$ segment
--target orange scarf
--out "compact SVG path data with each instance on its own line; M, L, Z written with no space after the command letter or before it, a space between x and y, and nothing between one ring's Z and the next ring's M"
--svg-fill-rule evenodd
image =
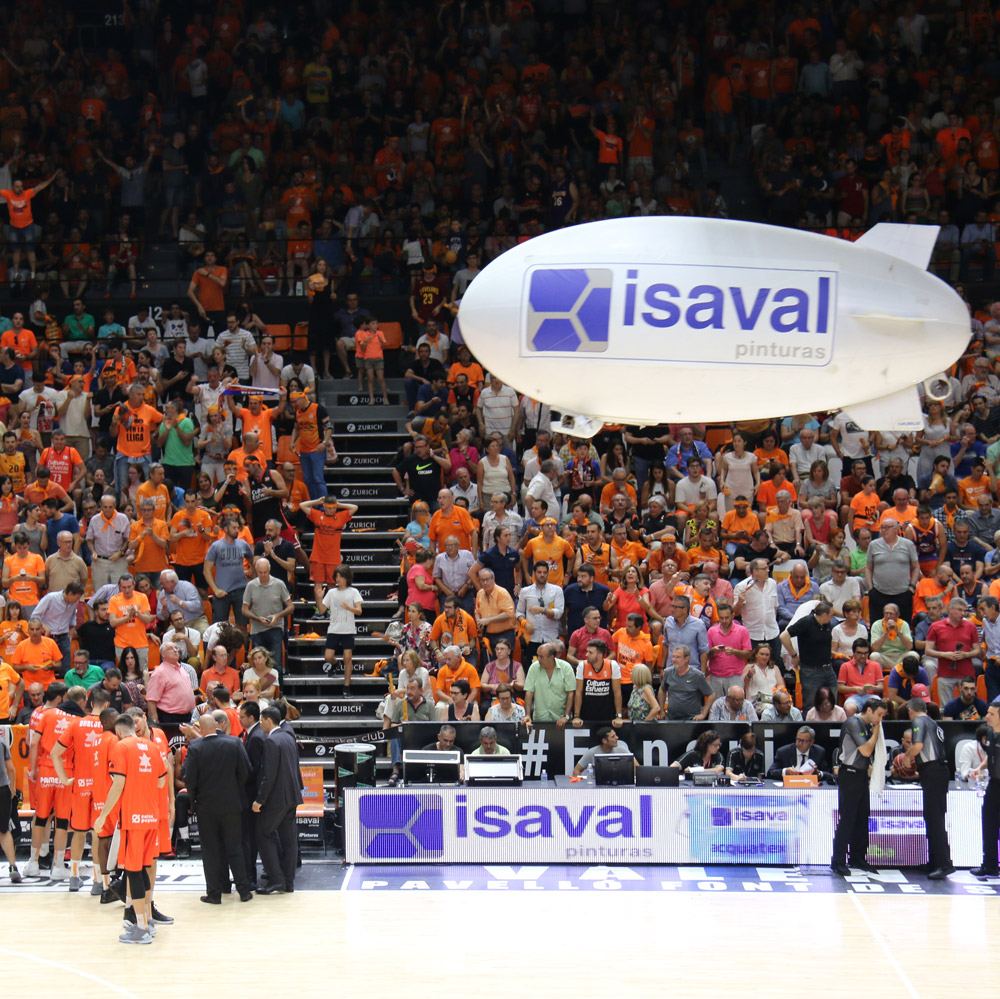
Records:
M809 592L811 581L807 575L806 580L801 589L797 591L790 577L788 577L788 581L790 592L794 600L798 601L802 597Z

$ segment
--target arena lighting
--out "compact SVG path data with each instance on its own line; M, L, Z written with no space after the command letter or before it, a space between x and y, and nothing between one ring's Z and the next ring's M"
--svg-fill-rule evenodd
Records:
M938 231L936 226L879 224L854 242L782 227L720 219L643 217L594 222L547 233L508 250L485 268L463 297L458 318L464 339L483 366L517 389L580 422L580 436L599 423L717 422L770 418L777 411L793 413L844 409L864 429L903 432L923 427L917 385L934 399L948 393L944 371L963 353L969 338L969 313L958 293L926 270Z

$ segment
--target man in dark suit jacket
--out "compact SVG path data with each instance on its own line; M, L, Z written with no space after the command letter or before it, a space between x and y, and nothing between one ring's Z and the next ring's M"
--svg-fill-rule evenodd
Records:
M201 737L191 741L183 767L183 775L191 801L198 817L198 829L207 890L201 901L211 904L220 904L223 892L228 893L230 869L241 901L250 901L253 897L243 851L242 814L246 801L246 782L250 773L250 762L240 739L219 733L217 720L210 714L204 714L199 721Z
M253 811L258 814L257 834L266 883L257 892L266 895L293 891L298 854L296 807L303 802L297 748L294 737L280 727L281 713L276 707L270 706L261 713L260 723L265 735L262 765Z
M767 773L767 778L780 780L785 774L815 773L818 775L827 768L826 753L824 747L815 745L815 732L810 726L802 726L797 730L795 744L784 746L776 750L773 762ZM815 765L815 769L808 768L805 764L805 760L812 760Z
M243 845L246 865L252 889L257 889L257 858L258 854L257 831L257 814L251 809L251 804L256 798L257 789L262 763L265 739L264 733L259 723L260 713L260 705L254 702L247 701L241 704L239 710L239 718L244 730L243 735L244 744L250 764L250 774L246 782L246 802L243 812Z

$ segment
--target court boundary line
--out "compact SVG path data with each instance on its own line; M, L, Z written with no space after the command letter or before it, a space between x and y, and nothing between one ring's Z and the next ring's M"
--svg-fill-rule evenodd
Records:
M900 964L884 936L878 929L863 907L859 895L855 893L850 895L855 907L890 964L897 974L909 995L913 999L920 999L920 995Z
M60 962L0 946L0 953L10 955L74 974L86 979L97 985L107 988L128 999L140 999L136 994L114 983L81 969Z

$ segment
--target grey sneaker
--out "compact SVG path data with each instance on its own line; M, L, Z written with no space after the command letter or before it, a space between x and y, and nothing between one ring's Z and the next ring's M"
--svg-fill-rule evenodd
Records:
M152 936L148 929L141 928L137 925L133 925L119 936L119 941L124 944L148 945L152 943Z
M80 877L70 875L68 888L70 892L78 892L82 886L82 880Z
M11 864L9 868L9 878L11 882L16 884L22 882L22 876L15 864Z
M99 881L95 881L92 885L90 892L90 896L101 896L103 893L102 885Z

